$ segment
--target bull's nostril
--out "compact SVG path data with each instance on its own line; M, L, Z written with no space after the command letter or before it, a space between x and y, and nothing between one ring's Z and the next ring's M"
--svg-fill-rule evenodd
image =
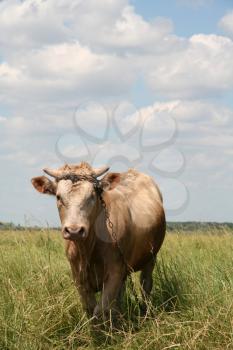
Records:
M83 236L85 234L85 230L84 227L81 227L78 233L79 233L79 235Z
M64 230L66 233L70 233L69 227L66 226L64 229Z

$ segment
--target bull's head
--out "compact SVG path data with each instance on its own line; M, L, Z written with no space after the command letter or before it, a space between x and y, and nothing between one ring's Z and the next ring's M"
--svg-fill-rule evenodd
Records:
M99 204L98 192L96 189L97 178L107 172L110 169L107 167L97 168L92 168L88 163L82 163L79 165L66 165L57 170L44 169L45 173L54 178L54 181L44 176L36 177L31 180L35 189L41 193L53 195L57 197L57 205L62 226L63 237L68 240L87 239L90 229L95 224L96 216L97 218L100 202ZM99 183L103 191L112 189L119 181L119 174L109 174L105 176L105 180ZM73 180L77 178L77 182Z

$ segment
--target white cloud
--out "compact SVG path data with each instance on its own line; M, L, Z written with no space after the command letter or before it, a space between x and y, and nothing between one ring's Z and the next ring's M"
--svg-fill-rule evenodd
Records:
M136 53L163 51L168 49L172 45L180 40L171 34L172 24L170 20L159 18L150 22L145 21L140 15L136 14L133 7L129 5L127 0L105 0L101 2L90 0L85 1L81 0L53 0L49 1L35 0L11 0L0 2L0 32L5 34L1 36L0 41L4 63L0 64L0 86L3 101L16 104L26 100L32 103L38 101L51 102L73 100L80 96L88 97L122 95L130 91L140 69Z
M142 146L146 149L149 147L159 149L163 146L173 145L176 139L180 146L187 150L195 150L201 153L205 148L221 150L227 157L226 151L233 148L233 126L232 122L233 118L233 111L226 107L208 102L200 101L187 101L178 100L167 102L158 102L150 106L142 108L137 111L132 107L132 116L136 114L140 117L138 126L141 131L141 138ZM17 116L6 118L2 121L1 134L5 136L7 140L5 146L12 149L14 153L17 149L24 152L34 153L38 141L43 140L43 148L48 149L55 154L55 145L59 141L58 145L61 152L65 151L74 156L75 148L78 149L82 143L80 137L80 133L77 132L74 121L72 111L64 113L66 114L44 114L43 116L33 115ZM79 127L84 128L85 132L89 133L95 137L104 134L104 130L107 126L106 119L107 114L111 113L111 108L100 110L96 104L89 104L88 113L85 113L85 123L79 118L82 114L82 109L76 119L80 120ZM135 128L135 118L126 115L127 123L127 132ZM130 136L126 138L125 144L134 147L135 143L135 139L130 140ZM40 157L41 152L38 152L37 159L41 162L43 161ZM94 118L95 114L99 116L99 122ZM116 139L114 137L112 147L116 144ZM68 142L69 139L72 132L72 142ZM125 120L120 119L115 121L121 123ZM30 144L33 145L29 152L28 148ZM15 146L11 148L13 138ZM20 142L23 138L25 142ZM117 126L121 129L122 125ZM45 157L44 162L47 163Z
M0 116L0 123L4 123L6 121L6 117Z
M1 38L0 42L2 47L6 49L15 48L20 51L25 48L36 47L39 45L49 43L56 43L67 38L67 30L63 22L64 13L62 13L62 1L54 1L28 0L24 1L14 0L10 0L6 1L1 1L0 6L0 31L5 34Z
M2 91L2 97L7 101L30 97L34 102L39 100L56 102L56 99L66 101L72 99L77 101L77 97L85 95L85 96L114 95L122 94L129 89L135 79L135 68L129 65L128 59L112 55L104 54L94 54L88 47L83 47L77 42L48 46L44 48L27 52L23 55L16 58L12 65L6 63L0 64L0 88ZM121 74L121 79L118 78Z
M182 160L174 150L180 149L184 157L184 172L181 178L190 189L200 188L203 184L214 191L217 188L226 189L230 190L232 186L232 158L233 140L233 111L225 106L201 100L189 101L178 100L175 101L156 103L140 110L141 115L148 121L145 125L144 135L147 143L159 151L159 156L154 158L153 165L156 174L156 169L161 169L168 172L173 171L178 163L181 164ZM165 140L169 131L171 132L170 137L170 141L165 147L165 151L170 149L172 152L166 152L164 159L164 151L156 147L158 140ZM171 137L174 126L171 121L176 120L177 129L174 138ZM164 130L163 124L157 123L158 119L168 125Z
M232 11L228 13L220 20L219 24L220 28L222 28L228 35L233 36L233 11Z
M21 77L20 75L20 71L12 67L10 67L8 63L1 63L0 66L0 77L1 83L17 83Z
M166 134L173 135L175 127L179 135L179 143L186 147L196 147L201 148L206 146L211 147L218 147L222 149L233 148L233 122L233 112L232 110L221 105L199 100L193 101L188 101L178 100L175 101L156 103L154 105L141 109L140 113L147 122L145 126L146 139L148 144L151 143L156 144L158 139L162 139ZM173 124L173 120L176 120L177 124ZM160 123L157 122L159 119Z
M206 35L201 34L195 35L188 39L184 48L177 51L171 51L170 54L156 57L152 57L146 72L149 83L156 94L174 98L193 98L198 97L202 98L206 96L215 95L225 92L233 87L233 67L232 63L233 57L233 42L228 38L215 35Z
M97 21L95 13L94 17L94 21L85 21L85 17L80 19L80 21L73 21L72 28L81 41L86 43L93 47L108 50L106 51L113 50L121 52L135 52L156 50L157 45L164 47L166 43L162 43L164 38L172 41L169 35L172 31L173 27L171 20L163 18L158 18L150 22L145 21L140 15L136 14L133 6L122 6L120 14L119 12L117 17L108 18L107 21L103 21L103 13L98 13L97 9L98 19ZM93 35L93 32L98 32L97 36Z
M0 1L0 32L4 34L0 40L4 62L0 64L0 88L3 98L10 103L22 102L26 98L32 102L40 101L56 103L60 101L73 101L81 96L92 97L125 95L130 92L134 83L140 75L145 76L150 87L156 95L161 95L169 99L178 98L196 98L220 94L233 88L233 43L229 38L215 35L195 35L187 39L175 36L171 20L164 18L156 18L151 21L147 21L137 13L127 0L105 0L101 3L93 0L60 0L56 1L26 0L22 2L18 0Z
M69 112L64 113L63 115L59 114L51 114L48 112L41 115L36 114L35 109L34 111L29 109L28 114L18 115L11 116L3 119L0 118L0 122L2 122L2 126L0 132L2 134L9 138L10 143L12 138L30 138L47 136L47 137L60 132L69 130L72 126L72 114Z
M7 2L4 1L0 3L0 31L5 33L4 37L1 39L1 43L5 48L16 47L20 50L24 47L30 48L35 48L42 45L55 44L72 41L78 39L82 44L89 45L93 47L118 48L136 48L145 47L154 44L166 35L170 33L172 29L172 24L170 20L166 19L160 19L150 22L145 21L140 15L136 14L133 7L129 5L127 0L104 0L100 2L93 0L56 0L45 1L39 0L27 0L22 2L18 0L10 0Z

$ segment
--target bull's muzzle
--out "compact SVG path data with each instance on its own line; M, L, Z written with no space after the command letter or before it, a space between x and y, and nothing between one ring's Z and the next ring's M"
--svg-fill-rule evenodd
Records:
M84 226L65 226L62 233L63 233L63 238L67 240L72 240L85 239L87 236L87 232Z

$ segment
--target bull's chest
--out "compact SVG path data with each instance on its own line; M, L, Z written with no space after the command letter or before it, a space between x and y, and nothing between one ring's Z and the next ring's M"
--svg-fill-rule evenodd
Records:
M69 245L67 251L67 257L70 263L73 274L74 279L80 284L86 283L96 292L101 290L105 279L104 272L104 264L102 260L98 250L93 250L92 254L88 258L88 254L84 254L77 249L75 245Z

